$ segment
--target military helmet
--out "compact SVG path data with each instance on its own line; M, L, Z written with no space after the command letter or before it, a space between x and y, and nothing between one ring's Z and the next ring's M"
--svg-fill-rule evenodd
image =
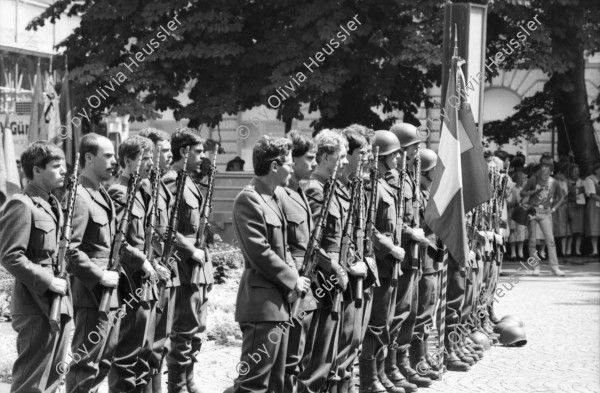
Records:
M397 152L401 150L401 146L399 141L397 137L391 132L386 130L377 130L372 144L374 150L375 147L379 147L379 156L383 156L391 154Z
M508 326L500 333L499 340L500 343L506 346L522 346L526 345L527 341L525 332L524 328L517 326Z
M424 172L428 171L432 169L436 166L438 157L437 154L432 150L423 148L419 150L419 153L421 161L421 170Z
M501 334L501 332L505 329L509 327L520 327L520 326L519 322L513 319L504 319L506 320L502 320L495 325L493 329L494 333Z
M502 317L501 321L508 320L513 320L518 322L520 327L524 327L524 323L522 319L519 317L515 315L506 315Z
M428 136L428 132L422 131L413 125L408 123L400 123L392 126L390 130L398 139L402 147L403 148L422 142L426 140Z
M479 331L475 331L470 335L470 339L477 344L482 345L485 351L490 350L491 346L490 340L483 332Z

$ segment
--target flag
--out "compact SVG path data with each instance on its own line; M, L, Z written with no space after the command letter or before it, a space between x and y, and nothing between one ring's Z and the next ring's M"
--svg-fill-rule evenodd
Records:
M470 107L466 90L466 84L464 75L460 67L460 61L457 67L458 75L458 94L461 104L458 109L458 116L459 138L461 149L461 156L463 188L470 191L464 194L464 208L467 212L492 198L492 188L489 181L487 164L485 160L480 135L475 124L475 120Z
M437 164L433 174L430 197L425 210L425 223L443 242L451 255L460 266L466 266L468 259L468 251L466 227L463 187L463 173L461 159L461 151L459 119L458 109L460 105L460 96L457 91L458 69L458 56L454 56L452 60L447 92L447 97L444 109Z
M31 115L28 137L28 142L31 143L38 140L47 140L48 136L47 131L47 127L44 116L44 106L43 83L39 60L38 62L33 91Z
M2 133L0 143L0 189L8 198L21 190L20 184L20 180L18 168L16 163L16 159L12 131L9 126L9 117L7 112L2 129Z
M75 157L79 146L79 138L81 131L81 119L73 119L73 113L71 103L70 87L68 69L65 67L65 73L63 80L60 97L60 101L59 105L60 111L60 118L62 126L59 128L58 135L60 138L64 139L64 148L67 166L68 166L69 170L73 169Z
M54 77L50 74L47 79L46 88L46 93L44 96L44 119L47 126L47 140L56 144L60 144L58 133L61 126L59 106L59 97L56 91L55 86Z

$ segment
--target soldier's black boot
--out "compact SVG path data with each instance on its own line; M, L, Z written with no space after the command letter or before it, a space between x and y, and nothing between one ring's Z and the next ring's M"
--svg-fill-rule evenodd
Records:
M359 393L386 393L387 391L385 387L380 382L377 375L376 360L360 359L359 364L359 378L360 382Z
M397 364L400 371L406 378L409 382L414 384L420 387L428 387L431 385L432 381L428 378L421 375L415 370L411 367L408 352L408 348L404 349L399 348L397 352Z
M186 371L185 367L168 366L168 379L167 383L168 393L182 393L184 388L186 384Z
M454 345L447 337L445 341L446 353L444 357L444 363L448 371L460 371L462 372L471 370L469 364L462 362L460 358L456 354L455 350Z
M386 390L387 392L392 393L405 393L404 388L395 385L387 376L385 372L385 360L381 359L376 361L377 369L377 376L379 380Z
M389 348L387 356L385 359L384 366L385 373L388 378L396 387L400 387L404 389L406 393L412 393L417 392L418 388L415 384L409 382L406 378L400 371L397 364L397 360L396 349Z
M194 362L193 362L186 367L186 385L188 393L202 393L196 385L194 379L194 372L193 374L194 366Z
M437 373L432 369L426 359L425 352L425 342L416 340L412 342L409 351L410 366L421 376L432 380L436 380L439 378Z
M439 361L436 361L429 351L428 343L426 339L424 342L423 340L424 350L424 355L427 362L433 371L438 372L439 372L439 368L440 366ZM439 359L439 354L437 358Z

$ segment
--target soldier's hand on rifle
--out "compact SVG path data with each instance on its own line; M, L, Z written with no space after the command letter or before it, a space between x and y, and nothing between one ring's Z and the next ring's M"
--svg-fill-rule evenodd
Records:
M422 242L425 237L424 232L422 228L413 228L412 230L411 239L417 242Z
M405 251L402 247L398 246L393 246L395 247L391 250L390 255L394 258L400 261L403 261L405 256Z
M308 292L310 288L310 279L306 277L301 276L298 280L295 289L298 295Z
M466 276L466 268L464 267L460 267L459 270L460 276L463 278L467 277Z
M365 278L367 275L367 265L363 262L361 261L354 264L349 267L349 274L350 274L354 276Z
M205 260L205 254L204 250L198 249L192 254L192 259L196 262L201 263L199 264L204 264Z
M119 274L118 272L105 270L102 277L100 281L100 284L105 287L114 288L118 287L119 279Z
M149 278L153 280L155 279L156 273L149 260L145 260L143 266L142 265L142 270L144 273L143 278Z
M286 296L286 301L289 303L294 303L299 296L297 292L295 290L293 291L289 291Z
M165 281L169 280L171 276L171 274L170 270L165 267L161 265L158 265L156 271L157 274L160 280Z
M49 290L53 292L57 293L61 295L65 295L66 294L67 286L67 280L55 277L54 277L49 287Z

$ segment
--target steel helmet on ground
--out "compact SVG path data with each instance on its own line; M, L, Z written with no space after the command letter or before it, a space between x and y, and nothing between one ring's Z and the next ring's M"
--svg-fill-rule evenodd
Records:
M520 325L518 321L511 319L507 319L501 321L495 325L493 329L494 333L500 334L505 328L510 327L520 327Z
M372 145L374 151L375 147L379 147L379 156L383 156L391 154L397 152L401 150L401 146L399 141L397 137L391 132L386 130L376 130Z
M499 339L500 343L506 346L522 346L526 345L527 341L525 331L522 327L516 326L510 326L503 329L501 333Z
M506 315L502 317L501 321L508 320L513 320L518 322L520 327L524 327L524 323L522 319L519 317L515 315Z

